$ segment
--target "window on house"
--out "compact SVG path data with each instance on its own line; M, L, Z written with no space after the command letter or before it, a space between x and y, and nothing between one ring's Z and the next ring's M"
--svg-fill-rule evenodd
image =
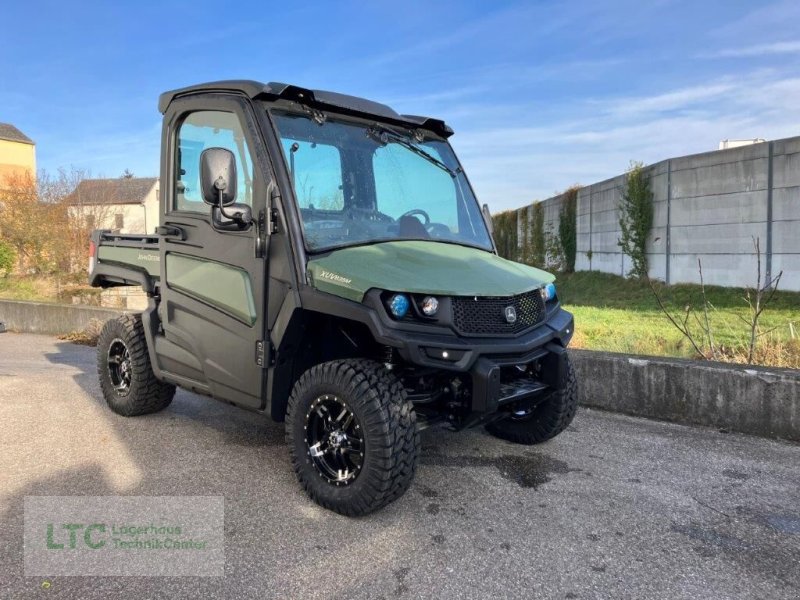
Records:
M178 134L177 172L173 205L175 210L197 212L209 212L209 206L204 203L200 186L200 155L205 148L219 147L230 150L236 159L237 173L237 203L244 203L252 206L253 165L242 127L235 113L216 111L197 111L188 115L181 124Z
M124 226L124 214L120 213L116 213L118 214L115 214L115 229L120 230L125 227Z
M95 229L95 215L91 214L85 216L85 220L87 228L91 229Z

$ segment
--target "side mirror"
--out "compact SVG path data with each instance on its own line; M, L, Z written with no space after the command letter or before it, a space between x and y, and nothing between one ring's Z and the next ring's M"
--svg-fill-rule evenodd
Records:
M482 209L482 213L487 226L489 230L490 234L493 234L493 221L491 213L487 204L483 204Z
M227 206L235 202L237 194L237 177L235 157L230 150L218 147L204 149L200 156L200 175L202 195L205 202L212 205Z
M222 230L240 230L249 226L253 221L251 208L244 204L235 204L237 193L237 174L235 156L230 150L218 147L204 149L200 156L200 177L203 200L212 206L212 219L216 228Z

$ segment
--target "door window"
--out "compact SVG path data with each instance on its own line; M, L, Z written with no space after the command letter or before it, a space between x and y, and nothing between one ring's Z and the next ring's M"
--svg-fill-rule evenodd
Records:
M200 155L206 148L219 147L230 150L236 159L237 173L237 195L236 202L252 206L253 164L240 121L235 113L218 111L198 111L189 114L183 121L178 132L177 149L178 147L177 166L173 210L205 213L210 212L210 206L204 203L200 186Z

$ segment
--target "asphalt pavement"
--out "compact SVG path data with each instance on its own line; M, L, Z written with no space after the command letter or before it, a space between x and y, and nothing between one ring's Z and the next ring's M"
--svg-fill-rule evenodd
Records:
M167 410L147 417L123 418L108 411L98 389L93 349L41 336L2 333L0 343L0 598L335 598L800 598L800 449L799 445L699 428L679 426L583 409L562 436L532 449L500 441L479 430L458 433L430 430L423 433L423 453L415 483L403 498L376 514L353 520L322 510L306 498L291 472L281 424L181 390ZM57 495L225 496L225 577L24 577L22 537L24 497Z

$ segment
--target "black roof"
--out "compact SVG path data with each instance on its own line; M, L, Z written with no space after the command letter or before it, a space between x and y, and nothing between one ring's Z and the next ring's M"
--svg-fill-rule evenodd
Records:
M271 100L284 99L291 100L310 107L364 117L375 117L381 120L395 123L407 127L428 129L444 137L448 137L453 134L453 130L441 120L428 117L399 114L389 106L363 98L332 92L302 88L294 85L274 82L264 83L248 80L231 80L198 84L163 93L159 98L159 112L164 113L172 101L178 97L205 92L231 92L243 94L249 98Z
M0 123L0 140L4 140L34 145L33 141L19 130L18 128L11 124L5 123Z

